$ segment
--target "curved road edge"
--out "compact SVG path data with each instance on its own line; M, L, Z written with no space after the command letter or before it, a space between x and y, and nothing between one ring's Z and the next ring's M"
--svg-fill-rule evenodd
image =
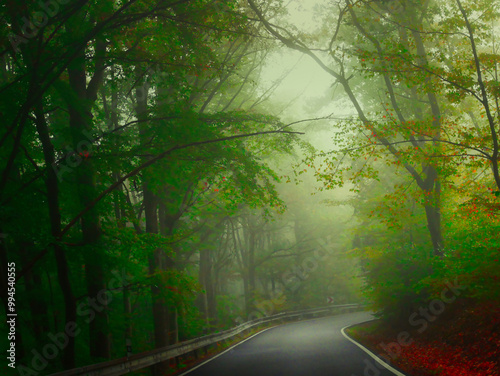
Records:
M277 325L274 325L274 326L266 328L263 329L247 338L244 339L235 344L223 351L214 355L211 357L205 360L193 367L192 367L177 376L182 376L186 375L200 367L226 353L233 349L234 347L238 346L243 343L264 332L275 327Z
M346 334L345 331L347 328L355 326L360 324L362 323L358 323L356 324L347 326L341 329L341 332L344 337L357 346L366 353L372 358L379 364L397 376L408 376L390 365L385 361L365 347L359 343L357 342Z

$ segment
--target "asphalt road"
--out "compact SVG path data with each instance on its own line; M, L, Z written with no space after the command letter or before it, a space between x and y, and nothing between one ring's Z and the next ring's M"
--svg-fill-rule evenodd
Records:
M347 326L366 321L372 318L369 313L361 312L340 315L312 320L281 325L267 330L238 345L219 356L183 374L190 376L317 376L394 376L395 374L376 363L374 359L342 335L341 329Z

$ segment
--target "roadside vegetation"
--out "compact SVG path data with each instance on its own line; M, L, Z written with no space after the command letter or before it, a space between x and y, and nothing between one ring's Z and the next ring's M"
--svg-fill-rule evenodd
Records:
M499 375L500 237L500 93L498 45L500 6L499 0L317 1L314 26L304 31L288 15L293 2L255 0L143 1L9 1L1 6L0 97L0 252L1 298L5 314L15 313L15 362L1 367L4 374L43 375L162 347L238 325L244 321L285 311L348 303L368 302L381 320L353 331L352 335L376 348L404 330L414 339L391 360L413 375ZM288 73L270 83L261 79L271 56L287 49L300 52L328 74L332 83L324 98L302 109L273 95ZM7 324L1 331L1 348L12 347ZM158 364L151 370L154 376L168 373L170 364ZM327 150L315 146L327 134L331 141Z

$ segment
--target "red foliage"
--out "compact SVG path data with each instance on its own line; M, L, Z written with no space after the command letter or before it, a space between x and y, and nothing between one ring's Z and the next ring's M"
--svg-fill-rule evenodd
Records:
M425 343L415 342L410 345L403 348L398 362L401 368L413 375L418 374L429 375L452 376L489 376L498 375L498 364L493 361L482 361L476 356L465 348L459 348L434 342L432 343Z
M401 351L396 359L390 359L392 363L409 375L416 376L500 376L500 309L497 303L484 303L459 309L448 317L441 317L422 334L410 329L412 341L410 345L400 347ZM394 342L398 335L398 331L378 325L376 331L366 335L361 330L356 338L379 353L384 354L380 344Z

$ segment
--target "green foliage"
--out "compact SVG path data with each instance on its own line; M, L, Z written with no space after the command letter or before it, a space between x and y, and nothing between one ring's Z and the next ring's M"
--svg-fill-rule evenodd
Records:
M217 295L217 314L218 322L219 326L223 329L228 329L234 327L235 325L242 316L242 312L240 307L235 300L233 296L227 295Z
M337 121L334 136L335 150L328 153L315 153L303 160L322 184L321 191L348 185L358 195L352 201L357 219L354 248L363 261L368 294L385 317L407 320L412 308L439 294L447 281L458 281L471 287L466 294L478 300L498 299L497 279L492 272L498 265L497 219L498 207L496 191L500 183L498 176L498 122L490 111L498 101L497 54L494 45L495 32L494 25L499 16L497 3L462 1L432 1L427 3L409 2L389 5L384 2L348 4L329 47L336 74L332 74L348 93L359 117ZM298 170L297 175L302 175L307 170ZM431 248L437 257L431 257Z
M449 215L445 224L445 231L447 235L447 250L444 258L435 261L433 268L434 273L424 282L430 290L437 294L438 286L443 285L444 281L457 281L461 284L467 286L466 295L479 301L498 301L500 297L498 289L498 272L500 245L500 222L498 218L499 199L490 193L478 195L474 191L481 186L479 182L470 187L460 190L449 197L448 201ZM463 202L457 206L457 201ZM467 195L471 198L464 200Z
M31 349L41 348L48 340L46 334L60 332L73 313L82 333L75 338L76 352L67 347L68 357L60 353L46 371L61 371L63 359L70 359L71 367L92 363L108 356L122 357L125 339L132 336L134 353L151 349L156 341L152 316L159 303L178 314L179 338L184 339L203 334L205 321L196 305L202 290L196 274L198 232L205 227L215 226L219 213L231 217L244 207L261 208L271 213L285 209L274 187L279 179L266 160L276 149L290 154L297 137L290 134L260 134L280 131L284 126L280 119L259 112L255 83L269 43L252 38L256 28L238 1L203 1L150 3L99 1L59 5L44 25L16 45L7 45L13 33L21 38L23 22L40 13L41 5L33 2L2 7L0 37L6 49L2 52L0 86L0 112L6 125L2 131L0 154L0 232L9 236L0 239L4 261L15 261L22 275L18 283L19 316L26 320L19 332L18 364L31 364ZM95 322L74 310L106 289L114 297L96 312ZM145 209L153 201L156 229L146 228ZM109 355L104 348L96 358L94 350L112 336ZM109 288L108 284L116 275L122 275L123 281ZM161 154L163 158L147 168L143 165Z
M355 251L361 259L362 265L365 271L366 287L365 293L372 302L379 315L388 320L397 320L404 323L408 319L410 313L429 298L428 292L420 287L421 281L429 275L430 267L430 262L427 249L407 244L402 246L394 244L380 244L364 247Z

